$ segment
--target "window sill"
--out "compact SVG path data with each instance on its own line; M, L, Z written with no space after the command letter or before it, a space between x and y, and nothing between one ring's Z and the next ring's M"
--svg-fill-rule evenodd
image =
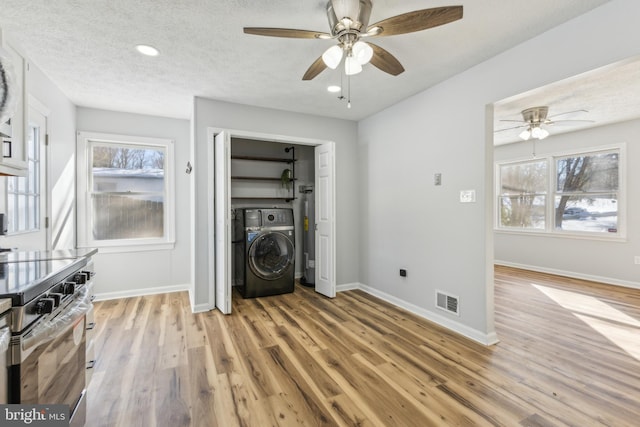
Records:
M120 253L143 252L156 251L173 250L175 247L175 242L147 244L114 245L105 245L94 242L94 243L86 246L88 248L99 248L99 253ZM80 248L84 248L85 246L79 246Z
M42 230L38 229L33 229L35 230L14 231L8 232L4 235L7 237L17 237L21 236L34 234L39 232Z
M599 234L589 234L570 232L569 231L563 232L536 231L518 230L510 230L494 228L494 233L508 235L515 235L550 238L571 239L584 240L601 241L622 243L627 242L626 237L618 234L614 235L609 235L605 233Z

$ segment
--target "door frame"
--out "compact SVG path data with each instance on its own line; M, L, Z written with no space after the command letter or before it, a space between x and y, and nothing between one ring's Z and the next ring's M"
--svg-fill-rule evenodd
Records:
M25 134L25 162L27 158L26 140L30 131L31 126L34 122L32 112L42 117L44 123L37 123L40 125L39 144L41 169L40 188L40 231L36 232L38 236L33 232L20 233L21 237L26 243L31 245L35 243L40 242L44 239L44 249L49 251L52 247L52 211L50 195L52 190L51 186L50 171L50 147L47 142L48 135L50 134L50 118L51 110L36 98L29 94L27 101L26 115L25 117L27 134Z
M213 234L215 227L214 207L215 201L215 184L213 179L215 162L213 156L215 140L215 136L223 132L228 134L231 139L238 138L272 142L291 145L292 144L316 147L331 144L334 155L331 160L333 164L331 170L331 180L335 183L335 142L328 140L292 136L214 127L207 127L208 157L208 174L207 187L209 212L208 219L208 228L209 232L208 245L209 259L215 260L215 240ZM334 214L332 240L332 255L331 282L334 290L333 295L335 295L336 281L336 253L335 246L336 240L335 225L336 197L335 184L330 188L330 194L332 209ZM216 277L215 270L215 262L208 263L209 290L211 309L219 303L215 301L216 295L216 282L212 279ZM315 203L315 210L319 209L317 195L314 191ZM231 305L231 292L229 292L229 308ZM226 286L231 286L230 279ZM319 269L316 269L316 277ZM230 240L226 243L231 244Z

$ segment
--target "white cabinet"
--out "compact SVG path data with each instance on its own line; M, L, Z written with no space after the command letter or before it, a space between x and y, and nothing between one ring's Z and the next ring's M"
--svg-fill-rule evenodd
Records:
M13 66L15 82L18 86L17 97L17 104L13 115L7 127L4 123L2 129L10 133L10 137L6 136L0 136L2 144L0 148L0 175L26 176L28 168L26 155L27 121L27 108L26 101L27 97L26 84L26 78L27 64L25 58L15 49L6 42L0 46L8 55Z

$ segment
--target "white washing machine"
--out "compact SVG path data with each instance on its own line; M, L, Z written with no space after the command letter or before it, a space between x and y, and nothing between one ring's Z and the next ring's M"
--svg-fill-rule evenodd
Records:
M254 208L237 209L234 224L234 248L233 252L234 276L234 283L242 296L248 298L274 295L293 292L295 285L295 258L294 221L292 209L284 208L274 208L268 209Z

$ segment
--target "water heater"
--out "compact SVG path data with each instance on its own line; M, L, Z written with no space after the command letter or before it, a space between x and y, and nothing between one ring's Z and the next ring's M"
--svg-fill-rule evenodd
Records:
M299 187L301 198L301 203L303 223L303 275L299 283L310 287L315 286L315 207L314 203L315 199L313 185L301 185Z

